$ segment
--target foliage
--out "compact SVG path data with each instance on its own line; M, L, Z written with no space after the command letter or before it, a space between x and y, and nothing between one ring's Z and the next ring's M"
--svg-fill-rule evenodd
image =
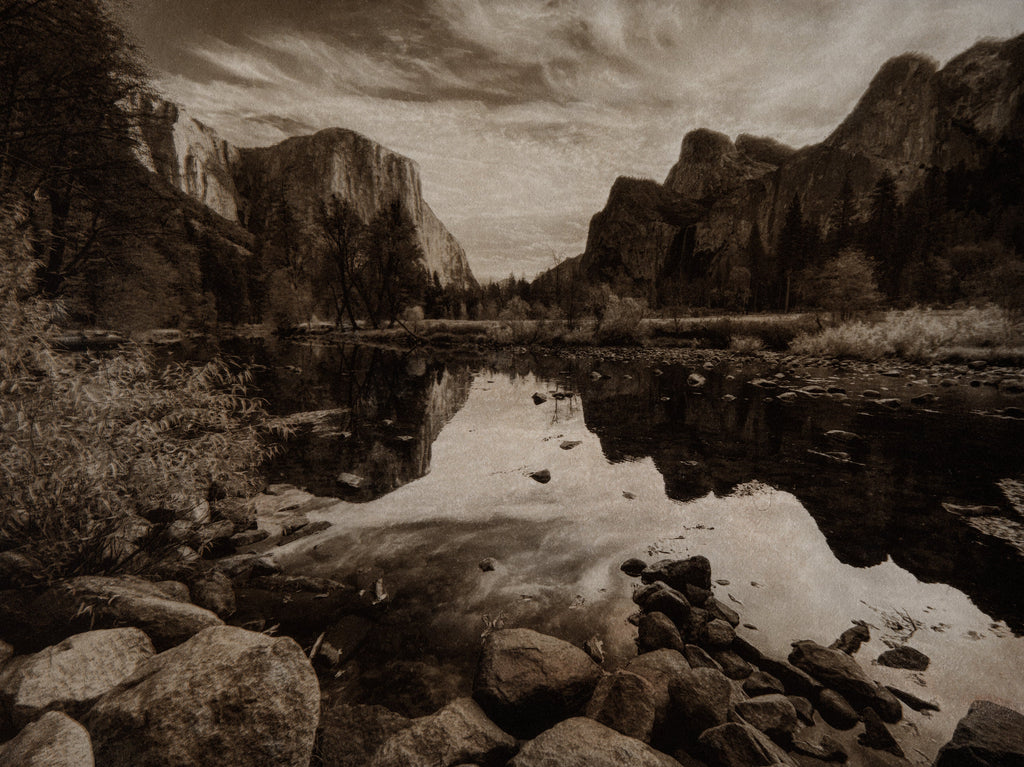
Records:
M593 334L596 342L602 344L635 344L642 340L644 334L642 324L647 311L646 305L638 299L628 297L620 298L613 293L608 293L603 310Z
M0 216L0 517L0 550L14 555L39 582L76 574L146 568L149 557L126 543L145 518L168 520L186 517L218 487L229 495L241 495L253 490L258 466L269 452L260 432L262 403L247 396L248 375L218 360L201 367L170 365L159 370L145 350L133 345L106 356L60 352L56 347L59 313L54 304L32 292L36 264L31 258L24 208L8 208Z
M862 252L853 248L845 248L838 256L819 268L812 267L805 271L800 280L800 292L807 303L830 312L837 318L846 319L858 313L875 307L881 300L871 264Z

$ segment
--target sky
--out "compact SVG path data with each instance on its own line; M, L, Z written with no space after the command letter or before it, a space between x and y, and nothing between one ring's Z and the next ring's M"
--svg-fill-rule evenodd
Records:
M985 37L1007 38L1024 31L1022 0L135 0L127 12L128 27L148 61L156 89L238 146L261 146L328 127L350 128L418 162L426 200L465 248L472 269L480 280L532 275L583 251L590 217L602 208L614 178L623 175L663 180L677 158L683 135L695 128L769 136L797 147L823 140L850 110L886 59L912 50L943 62Z

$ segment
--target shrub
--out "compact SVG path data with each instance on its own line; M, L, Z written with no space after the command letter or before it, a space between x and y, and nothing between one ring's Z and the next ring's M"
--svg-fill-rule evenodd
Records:
M747 354L759 351L764 348L764 344L761 339L754 336L736 336L730 342L729 349L734 352Z
M594 338L597 343L604 344L636 344L643 338L642 322L646 314L646 305L642 302L631 297L620 298L614 294L609 294L606 301L600 320L594 330Z
M219 360L201 367L171 365L159 370L143 348L130 345L109 356L58 352L54 343L60 315L58 307L33 295L36 267L29 257L29 243L22 235L24 219L17 207L0 212L0 549L7 564L16 563L20 580L45 582L77 574L145 570L158 564L150 554L132 543L148 526L145 520L188 519L192 511L218 494L243 495L255 488L258 466L270 452L260 431L263 414L261 403L247 396L248 375Z

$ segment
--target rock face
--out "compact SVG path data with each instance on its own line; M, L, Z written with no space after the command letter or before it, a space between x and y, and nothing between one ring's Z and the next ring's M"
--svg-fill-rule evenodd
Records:
M1024 717L1021 713L989 701L978 700L972 703L967 714L958 724L950 741L942 747L935 761L935 767L987 767L991 765L999 765L1007 767L1018 767L1024 764Z
M484 767L504 765L517 746L515 740L489 720L477 704L469 699L463 698L452 702L435 714L413 720L410 725L394 735L382 744L369 763L370 767L434 767L474 763Z
M191 117L183 107L163 100L146 98L136 102L141 143L137 153L142 164L172 186L232 222L239 223L251 232L261 234L275 225L271 218L272 209L286 206L302 236L308 237L320 202L336 194L350 201L365 222L394 199L401 200L412 217L427 270L437 274L441 284L466 288L476 284L461 246L424 201L416 163L350 130L330 129L286 140L274 146L255 149L239 149L220 138L214 130Z
M155 653L152 643L142 631L133 628L94 631L76 635L33 655L17 657L0 672L0 701L5 712L16 726L23 727L42 712L54 709L66 711L74 715L127 679Z
M218 626L204 630L185 643L150 659L126 683L99 699L82 721L92 736L97 762L112 767L185 766L217 764L307 767L319 718L320 696L315 672L299 646L290 638L276 638L234 627Z
M823 142L795 150L768 139L742 135L735 140L703 127L684 136L678 160L662 185L652 180L617 178L604 209L592 218L585 253L560 267L593 282L605 281L646 297L670 280L709 279L721 289L735 268L750 268L745 256L754 231L760 235L762 245L770 249L777 241L793 196L801 200L804 216L823 230L844 185L848 183L858 216L867 210L869 193L884 172L893 176L901 196L922 185L929 170L949 171L962 162L966 168L978 166L987 151L1001 142L1021 139L1024 109L1024 36L1009 40L980 42L939 69L932 60L913 54L898 56L883 65L852 112ZM551 286L554 282L553 270L537 278L541 286Z
M533 735L560 720L580 712L592 693L602 674L600 667L582 650L564 641L527 629L508 629L491 633L485 641L473 685L473 697L496 723L518 737Z
M90 737L84 727L63 713L53 711L47 713L23 729L15 738L0 746L0 763L6 767L93 767L94 761Z
M561 722L524 745L518 755L508 763L508 767L619 767L626 765L633 767L679 767L679 763L670 757L655 750L640 741L630 738L588 718L572 718Z

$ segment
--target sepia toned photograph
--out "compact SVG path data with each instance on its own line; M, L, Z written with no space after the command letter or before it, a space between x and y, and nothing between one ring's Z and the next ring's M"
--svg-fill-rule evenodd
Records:
M1024 767L1024 4L1007 0L0 0L0 767Z

